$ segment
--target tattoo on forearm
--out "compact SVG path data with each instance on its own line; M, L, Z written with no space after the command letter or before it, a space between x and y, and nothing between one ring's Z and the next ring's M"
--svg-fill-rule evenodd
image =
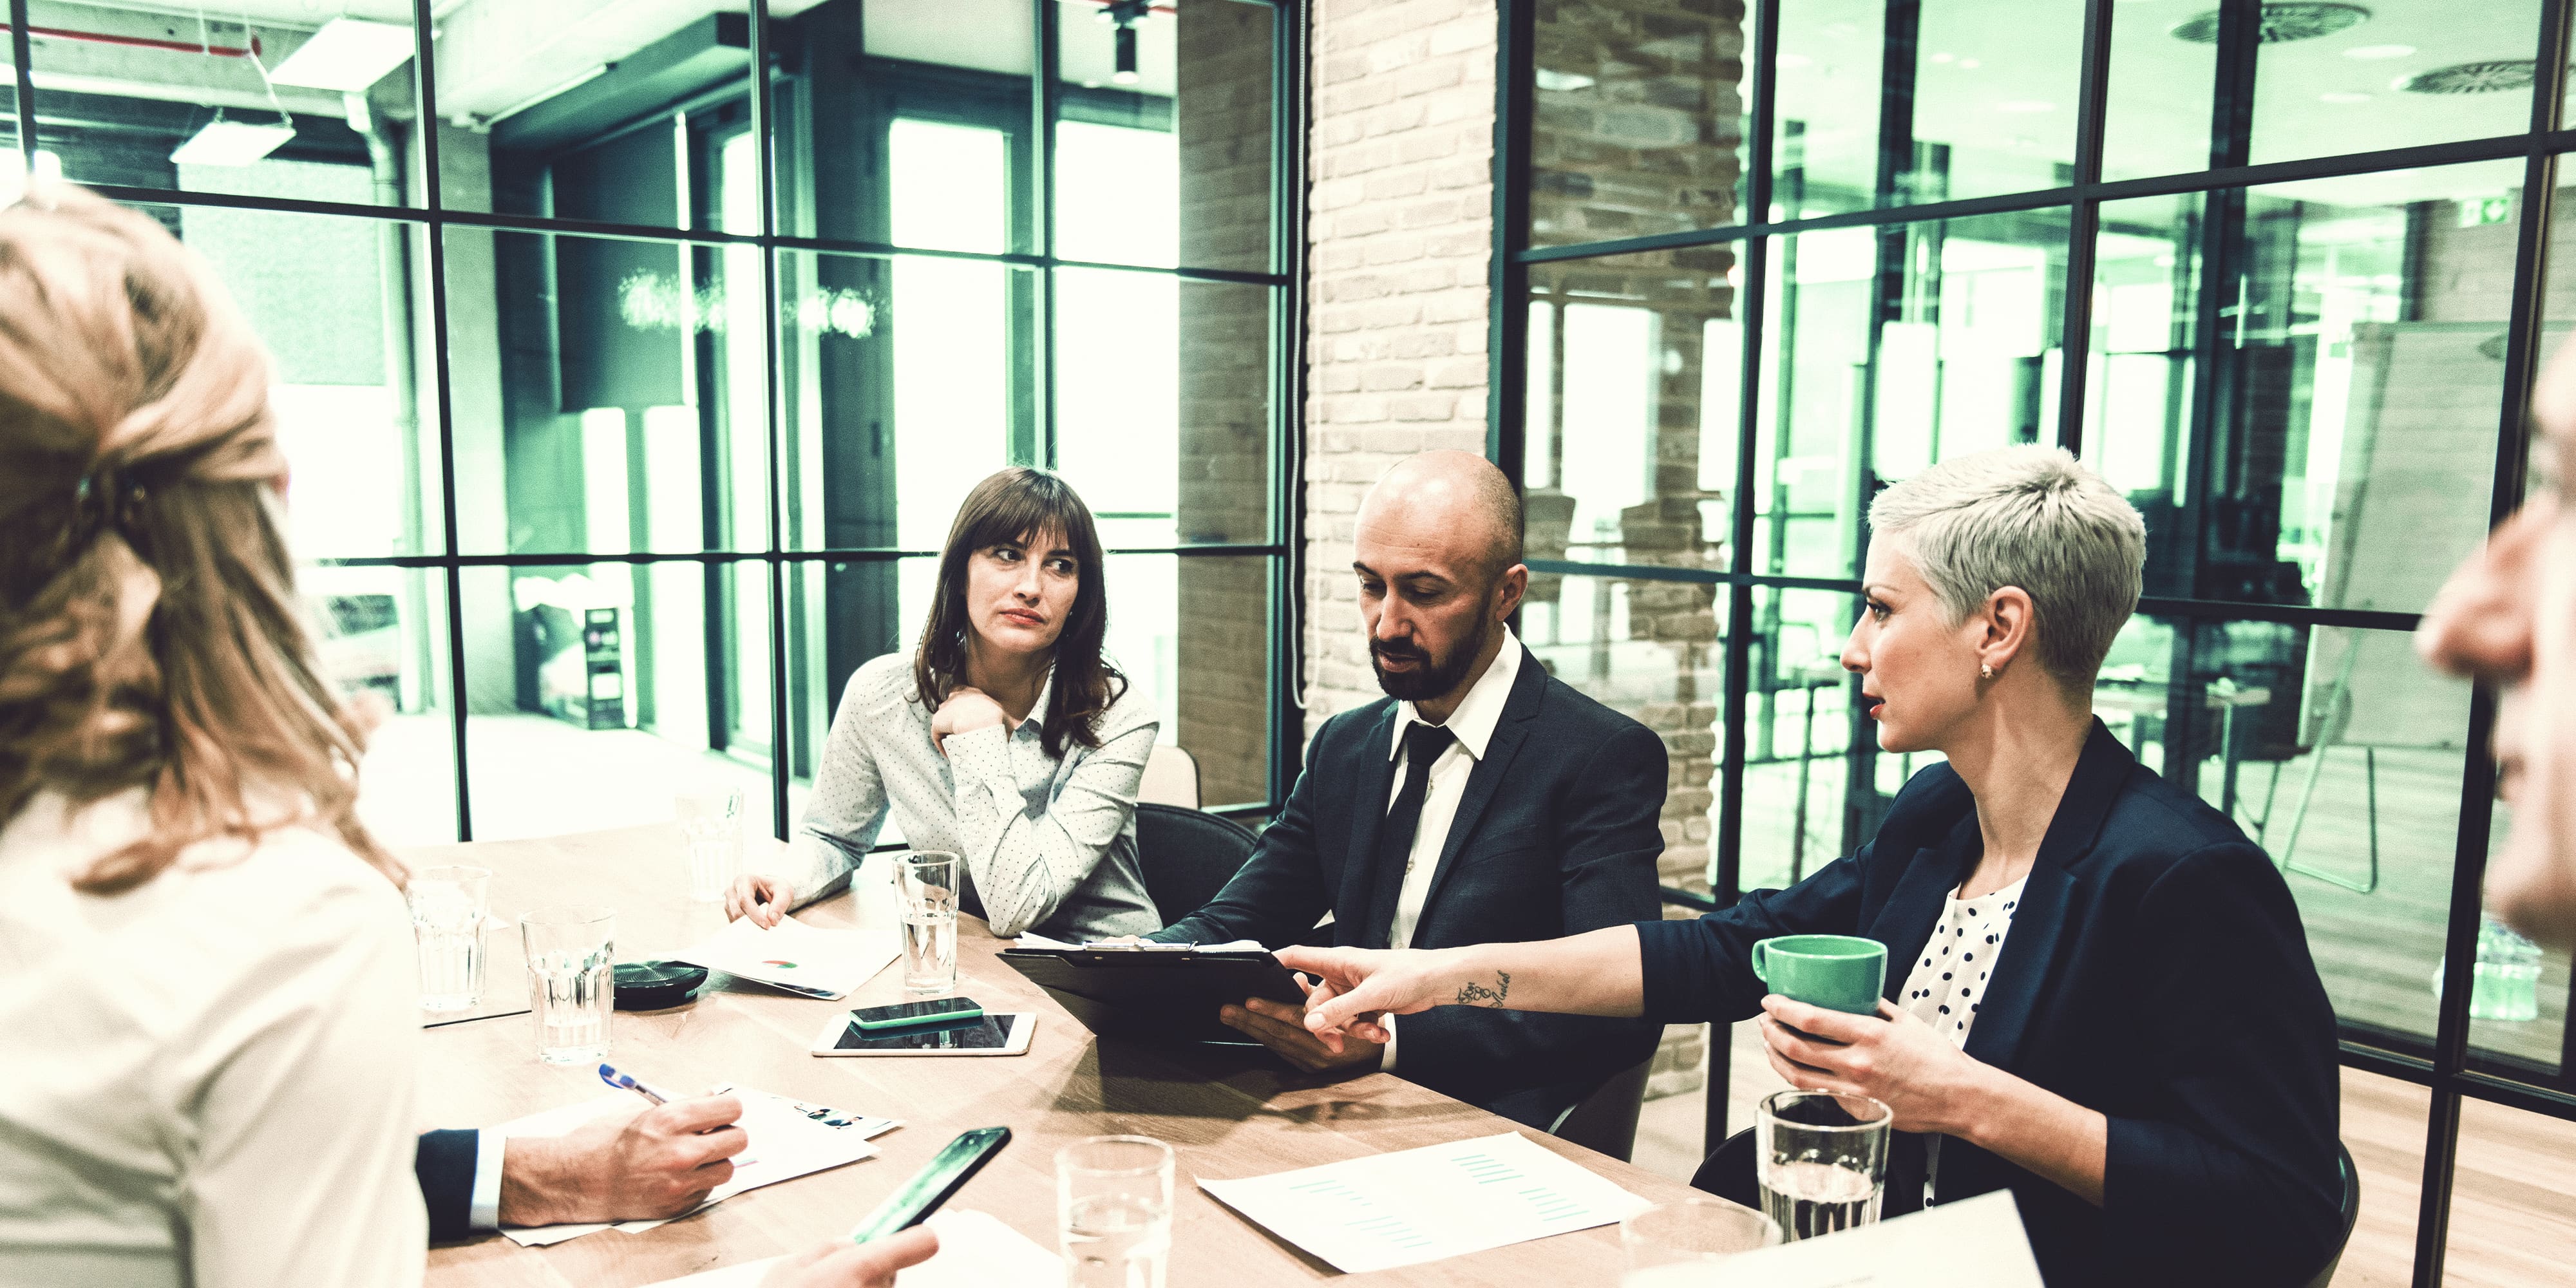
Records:
M1511 978L1508 972L1496 970L1496 986L1489 988L1471 981L1463 984L1456 994L1455 1003L1461 1005L1485 1005L1497 1008L1503 1007L1508 994Z

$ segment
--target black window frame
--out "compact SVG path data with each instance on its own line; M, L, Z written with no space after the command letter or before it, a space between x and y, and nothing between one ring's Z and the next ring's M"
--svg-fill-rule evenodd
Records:
M1746 0L1748 97L1740 206L1744 223L1656 235L1533 247L1529 236L1537 0L1498 0L1492 218L1487 455L1518 482L1525 455L1531 266L1624 254L1726 244L1737 247L1742 355L1732 496L1753 494L1768 291L1773 246L1779 236L1837 228L1897 228L1964 216L2065 209L2070 227L2059 337L2063 352L2053 442L2080 454L2093 291L2096 239L2103 202L2176 193L2224 198L2259 185L2480 160L2519 159L2524 163L2489 521L2510 515L2526 491L2529 388L2539 360L2541 296L2561 154L2576 150L2576 133L2562 117L2569 76L2570 0L2544 0L2540 9L2529 125L2524 132L2434 144L2247 165L2257 0L2221 0L2210 169L2111 182L2100 179L2114 0L2085 0L2072 182L2041 190L1772 220L1779 41L1783 0ZM2413 1274L2419 1288L2441 1283L2462 1099L2479 1099L2576 1122L2576 1018L2566 1026L2556 1074L2469 1049L2471 989L2444 990L2433 1039L2342 1021L2342 1063L2424 1087L2431 1093ZM1667 887L1666 904L1701 912L1729 905L1741 895L1746 745L1757 589L1859 590L1857 580L1764 574L1754 569L1756 505L1734 505L1725 571L1532 559L1532 572L1713 585L1725 599L1722 736L1711 896ZM2497 695L2483 683L2472 691L2443 961L2448 979L2472 977L2493 814L2495 767L2489 751ZM2413 631L2421 614L2150 596L2137 613L2181 623L2241 620ZM1711 1149L1726 1135L1727 1051L1722 1033L1711 1044L1706 1141ZM2194 352L2204 371L2222 340L2217 327L2201 326Z
M1053 116L1065 97L1056 77L1057 2L1033 0L1033 72L1023 79L1029 116L1014 126L1014 143L1034 154L1013 169L1034 168L1033 182L1015 183L1015 221L1027 228L1026 249L990 254L911 248L880 240L804 236L781 231L782 190L812 181L797 167L783 167L782 104L794 101L808 74L785 21L770 19L768 0L749 0L748 14L717 21L739 25L749 67L738 88L703 91L638 118L608 122L572 147L588 146L678 109L693 118L745 107L748 124L720 123L692 148L691 169L704 178L717 137L748 129L767 142L758 152L761 232L646 225L445 207L436 181L421 183L411 205L373 205L101 183L84 185L110 200L156 207L215 207L360 219L422 230L417 258L437 422L439 553L314 559L316 566L422 569L443 575L448 659L439 680L450 708L457 840L474 840L462 578L465 569L696 562L707 570L710 612L730 601L729 566L766 567L771 748L765 749L777 836L790 836L789 788L796 771L789 696L805 684L789 667L786 571L802 565L884 561L931 553L886 547L790 548L784 544L778 275L782 252L814 252L879 260L926 253L1026 268L1025 311L1035 388L1018 391L1029 427L1015 432L1015 454L1049 466L1054 460L1053 324L1047 296L1055 267L1091 267L1267 288L1272 320L1268 365L1270 522L1263 541L1113 549L1110 554L1261 558L1268 564L1265 799L1214 807L1212 812L1248 817L1268 816L1286 798L1302 757L1302 715L1298 708L1303 485L1295 466L1304 384L1304 218L1309 12L1299 0L1209 0L1271 9L1271 246L1266 270L1090 264L1052 255ZM761 250L761 290L770 324L763 335L767 538L762 549L669 553L561 551L460 552L444 232L449 227L646 242L711 253L737 245ZM24 173L33 173L39 145L71 131L39 123L28 0L9 0L15 139ZM413 0L414 54L408 71L420 122L438 120L433 4ZM438 130L420 127L414 134L415 174L440 175ZM709 649L709 668L722 665L724 649ZM726 689L709 690L720 713Z

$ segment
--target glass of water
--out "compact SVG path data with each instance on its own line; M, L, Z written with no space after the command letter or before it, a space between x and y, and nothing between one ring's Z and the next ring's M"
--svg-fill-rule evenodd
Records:
M489 905L490 869L470 866L444 866L425 869L413 875L405 891L415 931L421 1008L435 1013L469 1010L479 1004L485 966L485 923Z
M743 850L743 791L735 785L709 785L684 788L674 794L674 816L687 844L691 899L698 902L719 902L740 870Z
M1818 1091L1784 1090L1764 1098L1756 1113L1756 1164L1764 1212L1791 1242L1877 1222L1882 1198L1892 1110L1882 1102L1861 1096L1837 1096Z
M1642 1209L1619 1224L1627 1268L1620 1288L1680 1288L1717 1282L1708 1267L1742 1253L1783 1242L1780 1226L1759 1211L1713 1198L1690 1198Z
M1104 1136L1080 1140L1061 1149L1056 1156L1060 1243L1066 1271L1065 1288L1164 1288L1171 1240L1175 1156L1170 1146L1156 1139L1138 1136Z
M540 909L521 918L529 980L530 1001L538 1035L540 1059L553 1064L587 1063L605 1059L610 1049L610 1023L613 998L614 910L596 906L571 906Z
M937 996L954 992L956 985L957 892L960 863L958 856L946 852L916 851L895 854L893 867L904 958L904 989L913 996Z

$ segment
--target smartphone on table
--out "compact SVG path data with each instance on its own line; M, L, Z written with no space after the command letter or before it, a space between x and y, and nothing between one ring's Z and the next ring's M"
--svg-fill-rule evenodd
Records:
M967 1131L954 1138L939 1154L860 1222L850 1235L852 1242L867 1243L922 1223L1007 1144L1012 1135L1008 1127L989 1127Z
M850 1023L860 1030L873 1033L911 1026L935 1023L962 1023L985 1015L983 1008L971 998L951 997L931 1000L862 1008L850 1012Z

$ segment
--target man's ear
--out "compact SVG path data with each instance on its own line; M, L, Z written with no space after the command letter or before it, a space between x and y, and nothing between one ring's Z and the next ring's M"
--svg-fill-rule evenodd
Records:
M1498 622L1507 620L1519 607L1527 589L1529 572L1525 564L1515 563L1497 578L1492 607L1493 619Z

